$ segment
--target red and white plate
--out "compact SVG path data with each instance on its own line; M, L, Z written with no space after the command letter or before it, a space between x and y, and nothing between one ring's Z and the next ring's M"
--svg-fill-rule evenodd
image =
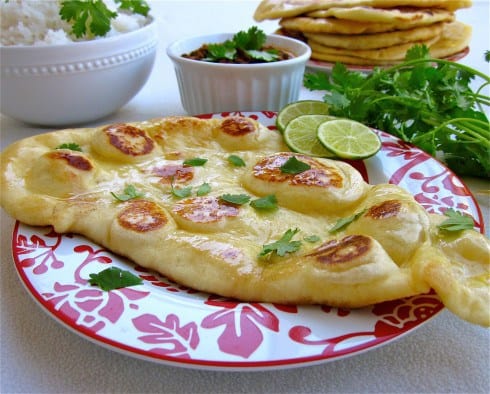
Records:
M311 365L355 355L395 340L422 325L442 310L443 306L435 294L422 295L379 304L366 308L353 310L320 306L290 306L262 303L246 303L202 293L180 286L153 272L147 271L77 235L54 233L51 228L30 227L17 222L13 234L13 255L18 274L28 291L45 311L59 322L85 338L116 351L147 360L184 367L221 370L262 370ZM354 164L370 183L388 182L400 185L409 190L428 211L439 212L451 207L472 215L479 230L483 232L483 220L478 205L468 189L450 170L422 151L383 132L379 132L384 147L373 157ZM89 275L110 266L116 266L134 273L143 279L142 285L106 292L88 284ZM275 128L275 113L266 111L200 115L204 118L240 115L253 117L271 129Z

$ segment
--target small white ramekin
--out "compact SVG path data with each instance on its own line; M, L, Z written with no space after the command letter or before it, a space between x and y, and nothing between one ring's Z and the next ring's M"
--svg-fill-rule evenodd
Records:
M188 113L194 115L208 113L216 113L238 111L277 111L285 105L298 99L306 63L311 54L310 48L301 41L280 35L267 35L266 44L280 48L294 54L293 58L286 60L268 63L244 64L229 64L217 63L188 59L182 56L200 47L204 44L215 43L221 43L234 36L229 33L218 34L195 37L176 41L167 48L167 54L173 62L180 92L181 101L184 108Z
M28 123L47 126L68 126L96 120L110 114L120 108L136 95L146 82L153 68L158 40L155 21L151 20L149 24L137 30L114 36L88 41L76 42L68 44L36 46L0 46L0 70L1 74L0 95L0 110L3 114Z

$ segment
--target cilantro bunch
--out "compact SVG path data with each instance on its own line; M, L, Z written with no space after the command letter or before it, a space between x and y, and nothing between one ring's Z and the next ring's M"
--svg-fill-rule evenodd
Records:
M89 38L97 36L104 36L110 31L111 25L111 20L117 17L118 13L110 10L106 5L103 0L61 0L60 15L61 19L71 23L72 27L71 33L78 38L84 37ZM150 10L149 6L145 0L115 0L115 3L118 4L118 10L147 16Z
M430 58L428 47L419 45L413 47L408 51L404 62L386 69L376 68L368 75L355 71L350 71L342 64L338 63L334 66L330 75L321 72L305 74L304 85L311 90L324 90L328 92L323 98L329 105L329 111L331 115L349 118L387 132L415 145L430 154L439 157L457 174L490 178L490 123L483 109L490 107L490 97L482 92L484 88L490 86L490 77L465 65L447 60ZM476 77L484 81L476 92L471 89L470 84Z
M264 46L266 39L266 33L254 26L245 31L240 31L234 35L232 39L219 44L209 44L207 47L207 56L202 60L212 62L229 61L233 62L239 57L247 59L251 61L268 62L280 60L279 51L273 48L265 49Z

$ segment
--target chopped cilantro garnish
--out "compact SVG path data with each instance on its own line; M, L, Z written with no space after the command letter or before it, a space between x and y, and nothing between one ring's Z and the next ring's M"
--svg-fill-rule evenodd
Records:
M461 213L451 208L445 211L443 214L449 218L438 225L439 229L446 231L454 232L463 230L472 229L474 228L474 223L473 219L469 216Z
M184 160L183 164L186 166L192 166L194 167L199 166L203 166L209 160L202 158L191 158L193 159L188 159Z
M334 233L339 231L343 229L349 225L351 223L356 220L365 213L366 209L361 211L351 216L343 218L340 218L335 224L329 231L329 233Z
M275 195L269 195L264 197L256 199L251 201L250 204L254 209L261 210L272 210L277 209L277 199Z
M134 275L129 271L123 270L117 267L110 267L98 273L93 273L89 274L90 278L88 281L91 285L95 285L99 286L102 290L107 291L127 287L141 284L142 280L138 277Z
M231 155L228 157L228 161L233 165L237 167L242 167L246 166L246 164L244 160L238 156L236 155Z
M202 183L204 184L200 185L196 193L197 196L203 196L208 194L211 190L211 186L207 183Z
M259 60L263 62L272 62L280 59L279 51L275 49L264 49L264 45L267 37L266 34L255 26L254 26L245 31L240 31L233 36L233 38L222 43L211 44L207 45L207 56L201 60L212 62L218 62L222 60L234 61L240 53L247 55L251 60Z
M190 196L192 192L192 187L190 186L185 187L177 189L174 186L173 181L172 179L171 188L171 194L176 197L179 198L185 198Z
M287 253L291 253L299 250L301 246L301 241L291 241L295 234L299 232L298 228L293 230L289 229L284 234L278 241L268 244L264 245L261 252L259 253L259 257L264 257L272 253L276 253L277 255L282 257Z
M315 235L311 235L309 236L305 236L303 239L307 242L311 243L315 243L319 241L320 241L321 238L319 236Z
M299 160L294 156L293 156L287 160L280 168L281 172L291 174L298 174L308 170L312 167L308 164Z
M82 152L82 148L76 143L63 143L56 147L55 149L69 149L69 150Z
M135 185L129 184L131 185L126 186L123 193L121 194L117 194L113 192L111 192L112 196L116 199L123 202L126 201L137 198L143 197L145 193L141 192L138 192L134 186Z
M250 196L249 196L245 194L224 194L220 196L220 199L226 202L238 205L242 205L248 203L250 200Z

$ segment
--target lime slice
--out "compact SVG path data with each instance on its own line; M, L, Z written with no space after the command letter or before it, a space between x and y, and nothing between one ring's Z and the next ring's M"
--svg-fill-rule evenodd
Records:
M340 158L351 159L363 159L374 155L381 149L381 142L378 136L372 129L361 123L347 119L336 119L320 124L317 130L317 136L324 147L332 152Z
M284 139L289 148L293 151L315 157L334 157L335 155L324 147L317 137L317 130L320 124L322 124L337 118L327 115L300 115L291 120L286 127L283 134Z
M288 123L297 116L311 114L315 114L324 115L328 114L328 104L322 101L314 100L301 100L288 104L279 111L276 121L276 126L281 133L284 131Z

